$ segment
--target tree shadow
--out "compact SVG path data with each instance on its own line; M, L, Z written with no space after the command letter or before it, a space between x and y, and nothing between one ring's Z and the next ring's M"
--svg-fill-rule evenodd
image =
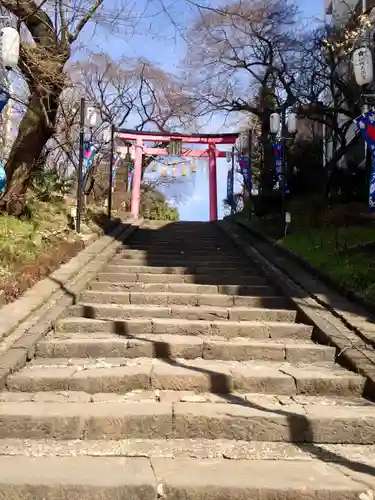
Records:
M250 262L247 256L239 251L230 239L225 237L215 223L185 223L176 222L168 224L151 223L138 229L123 245L115 259L119 283L123 279L121 275L133 275L134 283L141 280L138 272L128 273L125 268L130 265L160 268L160 273L155 272L150 284L157 283L160 275L164 275L166 289L172 284L200 285L202 294L207 284L218 294L241 296L258 296L260 300L260 307L277 310L267 301L271 295L279 295L285 299L285 309L294 309L294 306L277 284L270 281L258 265ZM132 334L126 320L111 321L113 333L125 337L153 343L153 357L161 359L169 365L205 374L210 379L210 389L212 393L219 394L229 403L248 407L261 411L286 417L290 440L302 450L321 460L339 463L353 471L375 476L375 467L345 458L314 443L314 432L307 416L282 409L271 409L253 402L249 402L232 392L233 380L226 374L191 364L173 357L168 342L157 341ZM82 303L81 315L85 318L96 319L95 307ZM182 274L177 274L172 268L177 266L185 268ZM321 343L322 339L315 333L311 339ZM263 256L268 257L267 249L263 248ZM208 241L209 234L212 239Z

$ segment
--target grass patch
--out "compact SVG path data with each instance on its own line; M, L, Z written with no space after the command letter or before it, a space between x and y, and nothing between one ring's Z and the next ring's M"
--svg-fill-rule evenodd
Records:
M370 302L375 303L375 227L370 226L350 226L332 227L332 224L324 226L319 229L310 227L308 221L303 218L304 222L295 227L293 232L282 238L277 237L280 233L280 220L253 218L250 224L243 216L237 215L235 219L275 240L281 245L309 262L330 278L347 292L354 292Z
M304 258L319 269L347 291L354 292L371 302L375 302L375 273L374 248L365 248L361 246L375 242L375 228L350 226L338 228L326 228L319 230L300 231L282 238L279 243L299 256Z
M19 297L28 288L57 268L79 252L84 245L83 241L72 229L68 208L64 202L56 200L52 203L46 203L33 200L29 200L26 207L25 216L20 219L0 214L0 289L5 291L5 300L9 302Z

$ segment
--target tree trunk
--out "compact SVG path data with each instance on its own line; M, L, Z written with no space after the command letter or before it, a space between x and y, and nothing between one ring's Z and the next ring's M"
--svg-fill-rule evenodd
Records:
M29 106L21 122L16 140L13 145L9 159L6 165L7 181L7 185L5 193L0 200L0 212L5 212L11 215L18 216L22 214L26 200L26 194L33 171L37 166L39 158L44 146L53 134L56 118L58 102L61 91L59 87L55 87L49 91L44 88L40 87L33 90L29 100Z

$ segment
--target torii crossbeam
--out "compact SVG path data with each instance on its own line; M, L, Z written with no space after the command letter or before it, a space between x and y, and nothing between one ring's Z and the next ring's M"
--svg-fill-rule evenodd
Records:
M217 189L217 178L216 157L226 157L226 152L217 149L217 145L226 144L234 145L239 135L240 134L193 134L167 133L140 131L125 129L119 129L116 133L116 138L128 142L133 142L135 145L135 153L134 170L132 186L131 210L133 217L138 218L140 207L140 191L142 172L142 154L157 156L169 156L170 154L166 148L154 147L149 147L144 143L163 143L173 141L181 141L182 145L186 145L181 149L180 157L208 158L209 166L209 216L210 220L217 220L218 216ZM207 145L207 150L190 149L186 146L191 144L203 144Z

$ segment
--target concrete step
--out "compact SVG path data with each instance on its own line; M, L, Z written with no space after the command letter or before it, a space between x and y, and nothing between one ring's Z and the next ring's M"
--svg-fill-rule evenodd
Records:
M76 317L67 317L57 321L55 325L55 336L64 335L71 332L81 334L101 334L106 336L112 332L119 335L154 334L192 335L217 336L229 339L236 337L241 337L257 339L294 339L302 341L307 341L311 339L313 330L312 326L287 322L277 322L243 321L239 322L227 320L219 321L194 321L175 319L142 319L136 318L125 320L99 320Z
M132 318L172 318L184 320L200 320L213 321L220 320L243 321L287 321L294 322L296 317L296 311L289 309L254 308L238 307L229 307L231 308L203 306L198 307L190 306L165 306L149 305L109 304L83 303L76 306L71 306L67 311L67 315L92 319L109 320L124 320Z
M240 266L230 265L228 262L225 267L218 265L211 264L208 268L202 265L193 267L150 266L125 265L109 265L102 271L108 273L125 273L148 274L186 275L206 275L208 270L211 273L216 273L221 272L228 275L235 274L239 274L253 275L257 276L258 274L257 270L248 266L244 267Z
M68 500L76 499L89 500L116 500L123 499L156 500L162 495L169 499L202 500L209 498L213 500L260 500L279 498L286 500L300 500L308 498L319 500L357 500L365 495L367 490L366 484L358 481L345 474L344 470L316 460L309 461L229 460L213 460L156 458L152 459L134 457L130 458L86 456L74 457L6 457L0 457L0 487L5 499L14 500L30 498Z
M133 439L182 439L195 439L257 441L300 443L354 444L371 445L375 444L375 408L370 406L333 406L321 405L303 406L296 404L280 409L280 405L268 406L221 403L165 403L148 401L144 402L72 402L68 404L57 402L20 402L0 403L0 439L108 440Z
M104 338L94 338L80 337L75 333L71 333L62 338L54 338L39 342L36 351L37 356L45 358L81 358L120 357L133 358L137 357L162 358L178 358L191 359L200 358L214 360L225 360L246 361L251 360L284 361L292 363L310 363L335 360L335 348L311 343L274 341L268 340L258 341L235 337L229 341L214 337L187 336L164 334L139 334L135 337L125 338L119 335L109 334Z
M36 358L24 368L8 377L7 386L9 390L26 392L71 390L91 393L100 392L108 392L123 393L134 389L184 390L200 392L208 392L228 394L232 391L288 395L304 394L309 395L332 395L339 394L344 397L357 396L363 393L365 378L331 364L297 365L281 362L252 361L246 362L209 360L199 359L191 360L169 359L165 360L141 358L129 359L120 358L80 359L54 358L50 359Z
M116 272L102 272L97 275L97 280L103 282L128 283L134 282L149 283L181 283L204 284L212 284L217 286L226 285L248 286L253 285L265 285L267 282L266 278L249 273L245 271L239 276L232 273L225 273L221 271L217 273L209 273L207 269L207 274L170 274L146 273Z
M144 292L149 293L166 293L201 294L219 294L226 295L249 296L273 296L278 295L273 287L265 285L255 285L251 286L239 285L225 285L221 286L211 285L202 285L190 283L117 283L92 281L89 285L90 290L111 292L112 291Z
M166 306L171 305L194 306L233 307L231 306L249 307L282 308L288 306L288 302L284 297L278 296L249 296L216 294L161 292L153 293L129 291L85 291L80 294L80 300L85 303L108 304L130 304L137 305L148 304Z

